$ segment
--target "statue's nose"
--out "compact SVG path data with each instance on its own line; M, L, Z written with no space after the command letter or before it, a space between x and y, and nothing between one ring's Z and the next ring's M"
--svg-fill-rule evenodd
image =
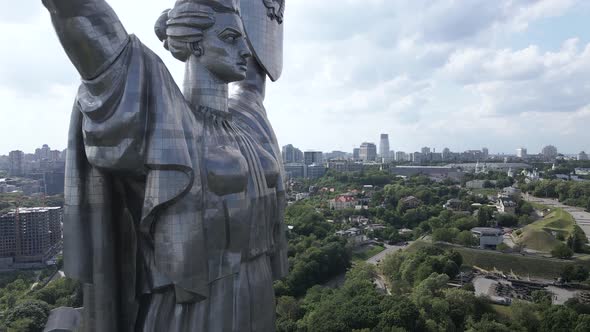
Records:
M246 42L245 38L242 38L239 45L240 49L239 55L243 58L246 59L252 56L252 54L248 45Z

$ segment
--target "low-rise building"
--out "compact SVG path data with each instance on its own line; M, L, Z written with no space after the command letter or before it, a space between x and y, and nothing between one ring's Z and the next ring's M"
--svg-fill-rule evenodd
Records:
M354 208L357 204L358 206L358 199L355 197L351 195L341 195L329 201L329 203L330 209L335 210L349 209Z
M450 199L443 205L443 209L444 208L451 211L460 211L464 210L464 206L463 201L462 201L458 199Z
M495 249L497 245L503 242L503 235L501 230L494 228L480 227L472 228L471 233L479 239L479 244L480 248L485 249Z
M502 194L501 195L512 198L513 199L517 199L519 198L521 194L521 190L517 188L513 187L507 187L502 190Z
M516 212L516 208L517 204L510 198L505 196L498 197L498 201L496 205L497 207L498 212L503 213L511 214L515 214Z
M421 204L422 206L422 201L419 199L413 196L409 196L402 198L400 201L403 207L407 209L411 209L419 207Z
M328 169L337 171L338 172L359 172L364 170L364 166L363 162L354 161L346 160L330 160L327 164Z
M362 234L362 231L358 228L353 227L345 231L340 231L336 232L336 236L337 235L347 238L349 242L355 245L357 245L361 244L367 240L366 236Z
M311 195L308 193L298 193L296 194L295 195L295 199L296 201L300 201L305 199L309 197Z

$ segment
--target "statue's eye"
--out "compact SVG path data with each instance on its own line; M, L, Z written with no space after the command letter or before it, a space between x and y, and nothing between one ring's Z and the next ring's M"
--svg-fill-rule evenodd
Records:
M233 28L226 28L218 35L221 40L228 43L235 43L238 39L242 37L242 34L237 30Z

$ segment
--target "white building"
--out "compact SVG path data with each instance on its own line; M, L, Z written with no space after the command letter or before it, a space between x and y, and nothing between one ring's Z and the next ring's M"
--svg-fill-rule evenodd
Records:
M495 249L497 245L503 242L503 235L501 230L493 228L478 227L472 229L471 232L474 236L478 238L480 243L480 248L484 249L489 248L493 248Z

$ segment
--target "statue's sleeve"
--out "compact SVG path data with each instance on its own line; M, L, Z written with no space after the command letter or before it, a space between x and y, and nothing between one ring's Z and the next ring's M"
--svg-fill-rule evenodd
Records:
M146 48L133 35L116 61L99 76L91 80L83 80L78 92L77 105L83 116L82 123L82 131L86 155L90 164L101 169L136 173L143 172L145 156L149 100L149 76L150 68L146 68L144 52Z

